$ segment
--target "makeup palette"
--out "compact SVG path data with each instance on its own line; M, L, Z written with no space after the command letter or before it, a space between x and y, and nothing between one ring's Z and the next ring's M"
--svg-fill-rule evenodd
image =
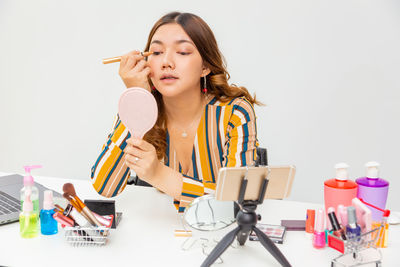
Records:
M279 225L259 224L257 224L257 228L258 228L272 240L270 241L276 242L274 243L282 244L286 231L286 227ZM252 231L249 236L249 240L254 241L258 241L258 238L254 232Z

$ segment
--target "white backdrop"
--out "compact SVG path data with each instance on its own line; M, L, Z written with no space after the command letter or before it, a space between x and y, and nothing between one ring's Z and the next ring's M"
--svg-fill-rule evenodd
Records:
M194 13L202 17L213 30L228 64L232 83L245 86L268 106L257 108L259 140L262 146L268 148L270 165L295 164L298 170L290 199L313 202L323 202L323 181L334 176L334 163L347 162L350 166L350 177L354 179L365 175L364 164L372 159L382 164L382 177L391 181L388 207L400 211L399 180L400 120L400 5L399 1L346 0L326 1L298 0L252 1L163 1L153 2L124 0L114 1L42 1L22 1L0 0L0 171L23 173L22 166L28 164L43 164L45 168L32 173L78 179L89 179L91 168L112 125L119 96L125 88L118 75L118 64L102 65L101 58L116 56L134 49L143 49L149 32L155 21L167 12L175 10Z

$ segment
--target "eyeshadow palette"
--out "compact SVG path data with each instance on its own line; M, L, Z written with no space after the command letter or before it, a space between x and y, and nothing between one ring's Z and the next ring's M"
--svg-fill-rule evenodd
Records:
M282 244L283 242L286 231L286 227L285 226L277 225L261 224L257 224L257 228L259 229L267 235L271 240L272 241L279 244ZM257 241L259 240L255 233L252 231L249 236L249 240L253 241Z

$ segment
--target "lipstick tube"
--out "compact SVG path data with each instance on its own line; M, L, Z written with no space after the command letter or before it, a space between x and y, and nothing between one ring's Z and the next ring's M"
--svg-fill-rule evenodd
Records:
M328 215L329 219L334 231L334 235L343 239L341 240L347 240L347 238L343 229L341 228L336 216L335 211L333 207L330 207L328 210Z

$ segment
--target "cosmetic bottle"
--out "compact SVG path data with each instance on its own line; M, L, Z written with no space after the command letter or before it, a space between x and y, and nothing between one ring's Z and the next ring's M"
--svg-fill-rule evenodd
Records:
M324 248L326 244L325 233L325 213L323 209L321 208L319 209L318 210L315 219L315 224L313 237L312 242L313 240L313 246L316 248Z
M26 174L23 180L24 186L21 190L20 192L21 200L21 212L23 209L23 204L25 197L26 193L30 195L30 199L33 204L33 212L35 212L38 216L39 214L39 195L37 187L34 186L34 180L30 173L32 169L40 168L43 167L39 165L36 165L32 166L24 166L24 167Z
M335 165L336 171L336 177L332 179L326 180L324 183L324 193L325 207L326 211L329 207L334 207L335 211L339 204L346 206L350 206L352 199L356 197L357 193L357 185L354 181L348 180L348 174L347 169L349 166L345 163L340 163Z
M346 234L348 238L354 240L352 241L357 241L361 240L358 238L357 240L357 237L360 237L361 233L361 229L359 225L357 223L356 213L356 209L352 206L348 206L350 207L347 207L347 217L348 223L346 227Z
M333 234L336 236L340 238L342 238L342 240L347 240L347 238L343 229L340 225L338 221L335 213L335 209L332 207L331 206L328 210L328 216L331 226L332 224Z
M306 232L309 233L314 233L315 221L315 210L311 209L307 209L306 218Z
M46 190L45 192L44 190L44 195L43 208L40 213L40 217L41 233L44 235L53 235L57 233L58 233L58 228L57 221L53 218L53 214L56 212L52 209L54 209L53 200L53 192L50 190Z
M366 164L367 172L366 177L361 177L356 180L358 187L357 197L368 203L378 207L384 210L385 208L388 195L389 186L389 182L383 179L379 178L379 163L375 162L369 162ZM382 220L383 213L376 209L371 209L372 215L372 220L378 222Z
M38 215L34 212L33 211L33 204L31 200L31 196L28 191L25 196L25 200L24 200L22 212L21 212L19 217L20 229L20 233L21 237L26 238L32 238L37 236L38 234L38 226L39 228L38 221Z
M348 224L347 213L347 208L342 205L338 205L337 210L338 217L337 215L337 217L339 222L342 226L346 226Z

